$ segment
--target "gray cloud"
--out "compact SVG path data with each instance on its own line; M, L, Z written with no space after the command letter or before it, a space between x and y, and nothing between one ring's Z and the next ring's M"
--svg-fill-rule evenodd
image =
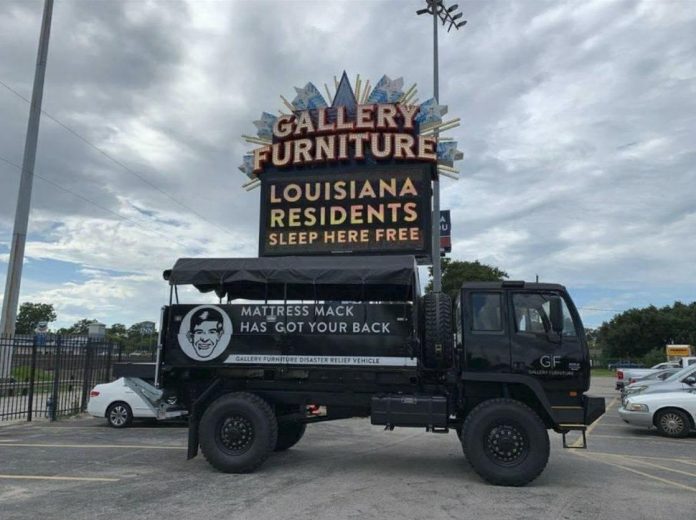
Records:
M215 224L209 224L93 150L47 118L42 121L36 172L128 219L124 221L40 180L35 183L29 252L37 257L61 259L92 267L133 272L123 283L134 290L122 298L141 299L139 313L151 307L153 315L162 302L151 294L158 275L177 255L255 255L259 193L241 191L242 176L235 170L248 146L241 139L261 112L281 108L279 93L292 98L294 88L312 80L320 89L343 71L375 81L384 73L418 83L420 101L432 96L431 24L414 13L423 2L269 2L64 2L56 3L43 107L133 170ZM440 34L441 99L450 106L450 117L462 117L462 126L451 132L465 152L460 182L443 181L443 203L453 210L455 257L494 262L518 279L537 275L575 287L618 291L616 306L667 300L683 280L692 278L696 248L693 244L696 138L696 4L685 0L672 2L631 1L559 2L459 2L469 24L459 32ZM42 4L39 0L0 3L0 79L30 97ZM21 162L28 105L0 87L0 155ZM19 174L0 162L0 245L9 242ZM87 296L90 291L58 283L48 289L52 298L79 293L87 310L99 308L105 321L126 320ZM27 280L22 299L45 294ZM72 298L66 315L79 315L80 308Z

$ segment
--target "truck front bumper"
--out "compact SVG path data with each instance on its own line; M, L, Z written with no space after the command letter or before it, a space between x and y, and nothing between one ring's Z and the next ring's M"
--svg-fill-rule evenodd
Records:
M584 424L588 426L598 419L606 412L605 399L600 397L593 397L583 396L584 420Z

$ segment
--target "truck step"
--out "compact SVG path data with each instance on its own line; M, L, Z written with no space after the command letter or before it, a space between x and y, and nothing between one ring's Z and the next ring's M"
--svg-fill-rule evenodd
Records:
M570 430L562 432L563 447L567 449L587 449L586 427L581 428L583 429L577 428L581 432L582 438L582 445L578 446L571 444L567 443L566 435L570 432Z

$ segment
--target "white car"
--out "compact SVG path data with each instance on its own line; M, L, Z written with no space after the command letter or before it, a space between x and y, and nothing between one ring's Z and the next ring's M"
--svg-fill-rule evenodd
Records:
M689 389L680 391L657 393L651 393L632 395L627 398L619 410L619 414L625 422L633 425L651 428L655 426L660 433L669 437L686 437L690 431L696 429L696 389Z
M135 418L147 418L166 419L186 415L186 411L176 406L176 398L171 397L165 398L162 390L158 389L139 378L123 377L109 383L96 385L91 391L86 411L92 416L106 418L109 425L115 428L123 428L129 426Z

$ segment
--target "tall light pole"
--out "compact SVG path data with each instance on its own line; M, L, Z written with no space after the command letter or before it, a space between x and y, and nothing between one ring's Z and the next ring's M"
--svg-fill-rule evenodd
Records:
M36 66L28 125L25 144L19 192L14 224L13 234L0 322L0 334L10 335L14 333L19 293L20 289L32 189L42 101L53 5L53 0L45 0ZM1 358L5 357L0 352L0 360L7 361Z
M462 17L462 13L455 12L459 5L455 4L447 8L442 0L425 0L428 7L417 11L417 15L428 14L432 15L433 23L433 96L439 104L439 68L438 45L438 26L440 21L446 27L448 32L453 28L458 29L467 24L466 20L460 22L456 21ZM433 183L432 233L433 291L438 292L442 291L440 248L440 191L439 178L436 173ZM436 130L433 134L436 140L439 134Z

